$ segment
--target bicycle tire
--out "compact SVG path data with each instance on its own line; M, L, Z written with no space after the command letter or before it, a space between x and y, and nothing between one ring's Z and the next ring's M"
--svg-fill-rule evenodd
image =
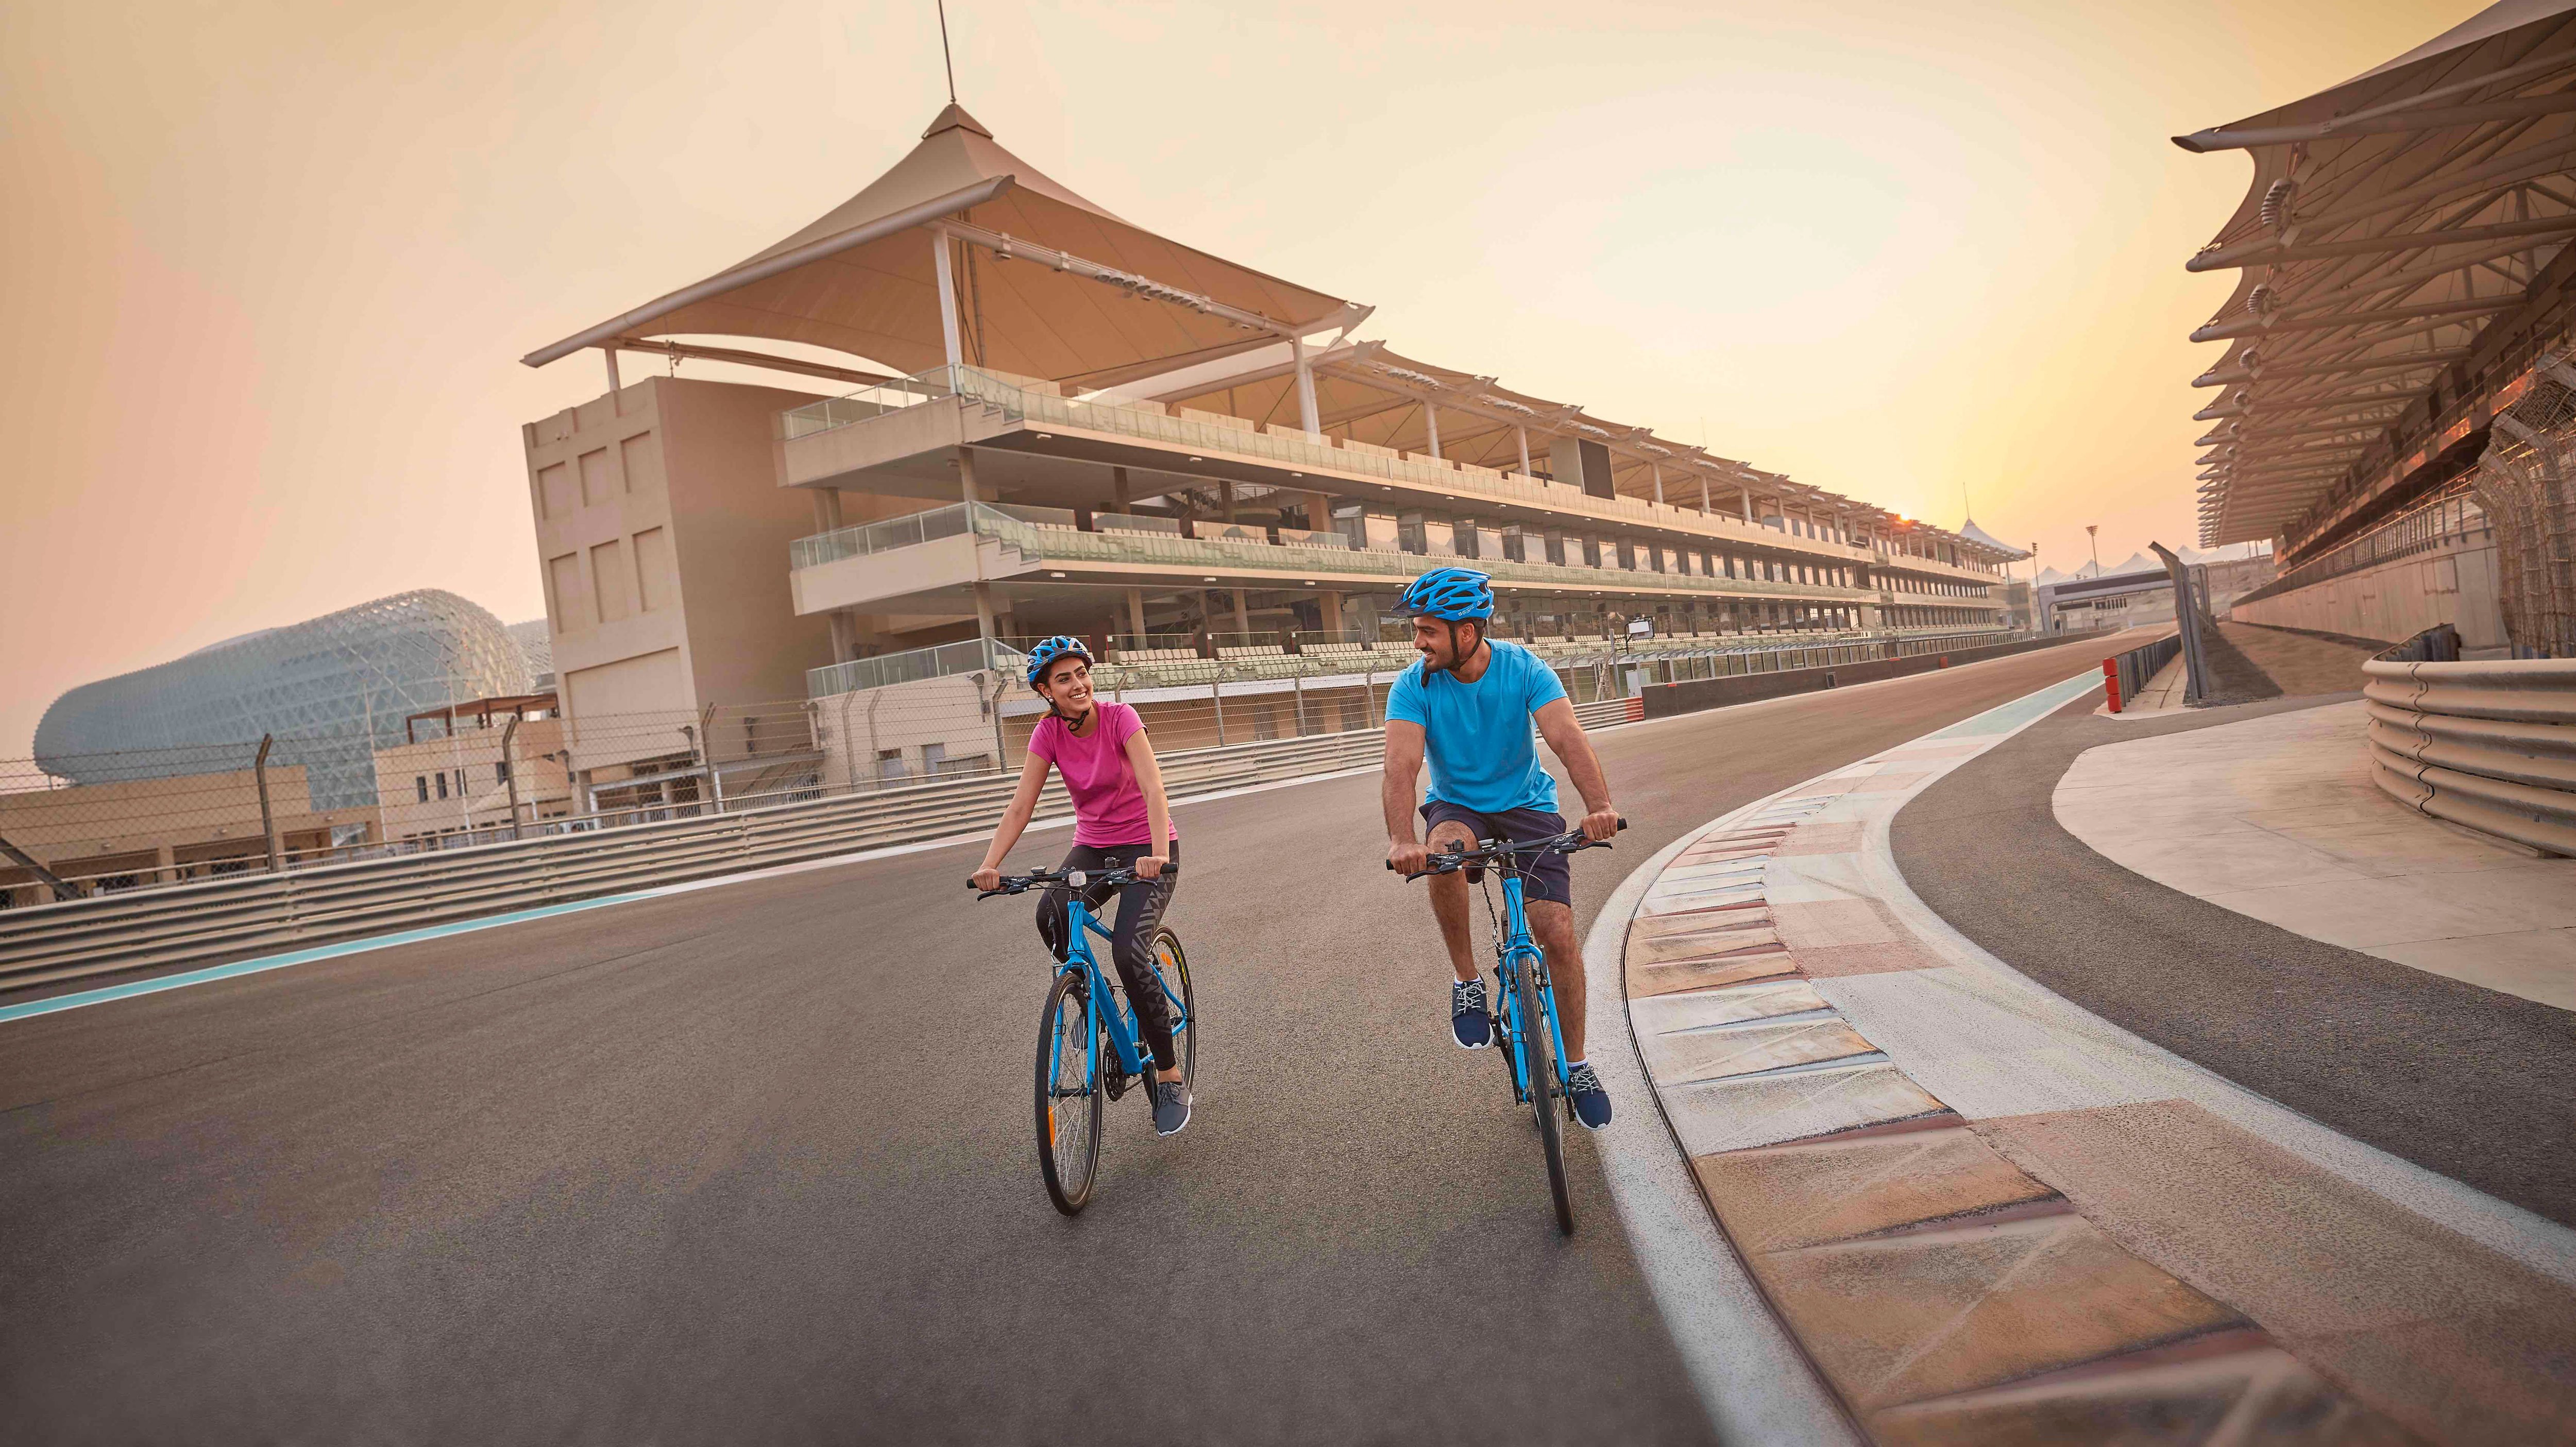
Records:
M1561 1125L1555 1105L1557 1097L1553 1043L1538 992L1536 970L1529 956L1515 958L1515 1028L1523 1043L1523 1063L1528 1072L1529 1101L1540 1135L1548 1173L1554 1211L1561 1234L1570 1236L1575 1228L1565 1167Z
M1153 955L1159 981L1168 959L1170 969L1178 978L1178 1002L1187 1028L1176 1033L1175 1045L1180 1055L1185 1088L1194 1094L1198 1023L1192 984L1185 953L1175 932L1164 927L1156 932L1153 943ZM1171 990L1169 980L1161 980L1168 996Z
M1100 1146L1104 1094L1088 1069L1089 1053L1101 1048L1101 1029L1078 972L1064 970L1055 977L1042 1012L1035 1068L1035 1117L1036 1143L1042 1177L1054 1207L1065 1216L1077 1215L1087 1203L1095 1184ZM1058 1108L1069 1100L1057 1093L1068 1068L1082 1087L1078 1103L1060 1116ZM1063 1138L1067 1126L1078 1128L1081 1139L1068 1142Z

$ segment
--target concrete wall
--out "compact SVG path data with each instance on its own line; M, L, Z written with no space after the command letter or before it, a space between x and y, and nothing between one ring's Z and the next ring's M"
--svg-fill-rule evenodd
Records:
M788 591L788 543L814 530L813 502L804 492L778 487L774 416L814 397L781 389L653 377L522 428L554 655L566 717L635 712L695 713L707 707L801 698L804 669L830 662L829 626L821 617L798 618ZM591 756L577 727L583 769L621 760Z
M2497 648L2507 645L2501 613L2496 551L2491 541L2478 546L2421 553L2256 601L2234 603L2225 615L2236 621L2395 642L2446 622L2458 628L2465 649Z

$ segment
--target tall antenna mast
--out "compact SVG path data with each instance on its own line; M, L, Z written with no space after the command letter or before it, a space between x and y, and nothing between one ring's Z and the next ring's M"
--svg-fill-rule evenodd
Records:
M949 101L953 106L957 100L948 29L945 18L944 0L937 0L937 7L943 51L943 65L946 73Z

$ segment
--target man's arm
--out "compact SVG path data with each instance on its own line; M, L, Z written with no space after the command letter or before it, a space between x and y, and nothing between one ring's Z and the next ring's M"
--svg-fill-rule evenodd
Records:
M1386 721L1382 790L1382 804L1389 837L1388 859L1398 870L1409 873L1421 870L1428 861L1427 848L1417 839L1414 824L1417 781L1424 760L1425 730L1421 724L1393 718Z
M1601 764L1568 699L1560 697L1541 707L1534 715L1540 733L1564 765L1588 809L1580 824L1589 840L1607 841L1617 834L1619 817Z

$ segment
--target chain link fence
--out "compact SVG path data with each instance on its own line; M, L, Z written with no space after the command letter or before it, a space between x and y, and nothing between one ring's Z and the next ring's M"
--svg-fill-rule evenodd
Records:
M610 830L1015 771L1047 706L1007 670L987 667L799 700L682 711L563 717L552 694L481 700L408 716L388 734L383 720L240 741L0 761L0 907L589 831ZM1095 670L1098 695L1136 707L1161 752L1215 750L1379 729L1389 689L1413 655L1396 645L1335 654L1247 642L1208 650L1232 656L1167 659ZM1969 635L1558 641L1537 645L1578 706L1638 697L1647 685L1891 657L2019 636L1986 629Z
M2576 477L2576 371L2564 353L2542 358L2522 396L2492 420L2490 440L2474 476L2478 498L2495 531L2502 608L2507 634L2518 657L2576 658Z

